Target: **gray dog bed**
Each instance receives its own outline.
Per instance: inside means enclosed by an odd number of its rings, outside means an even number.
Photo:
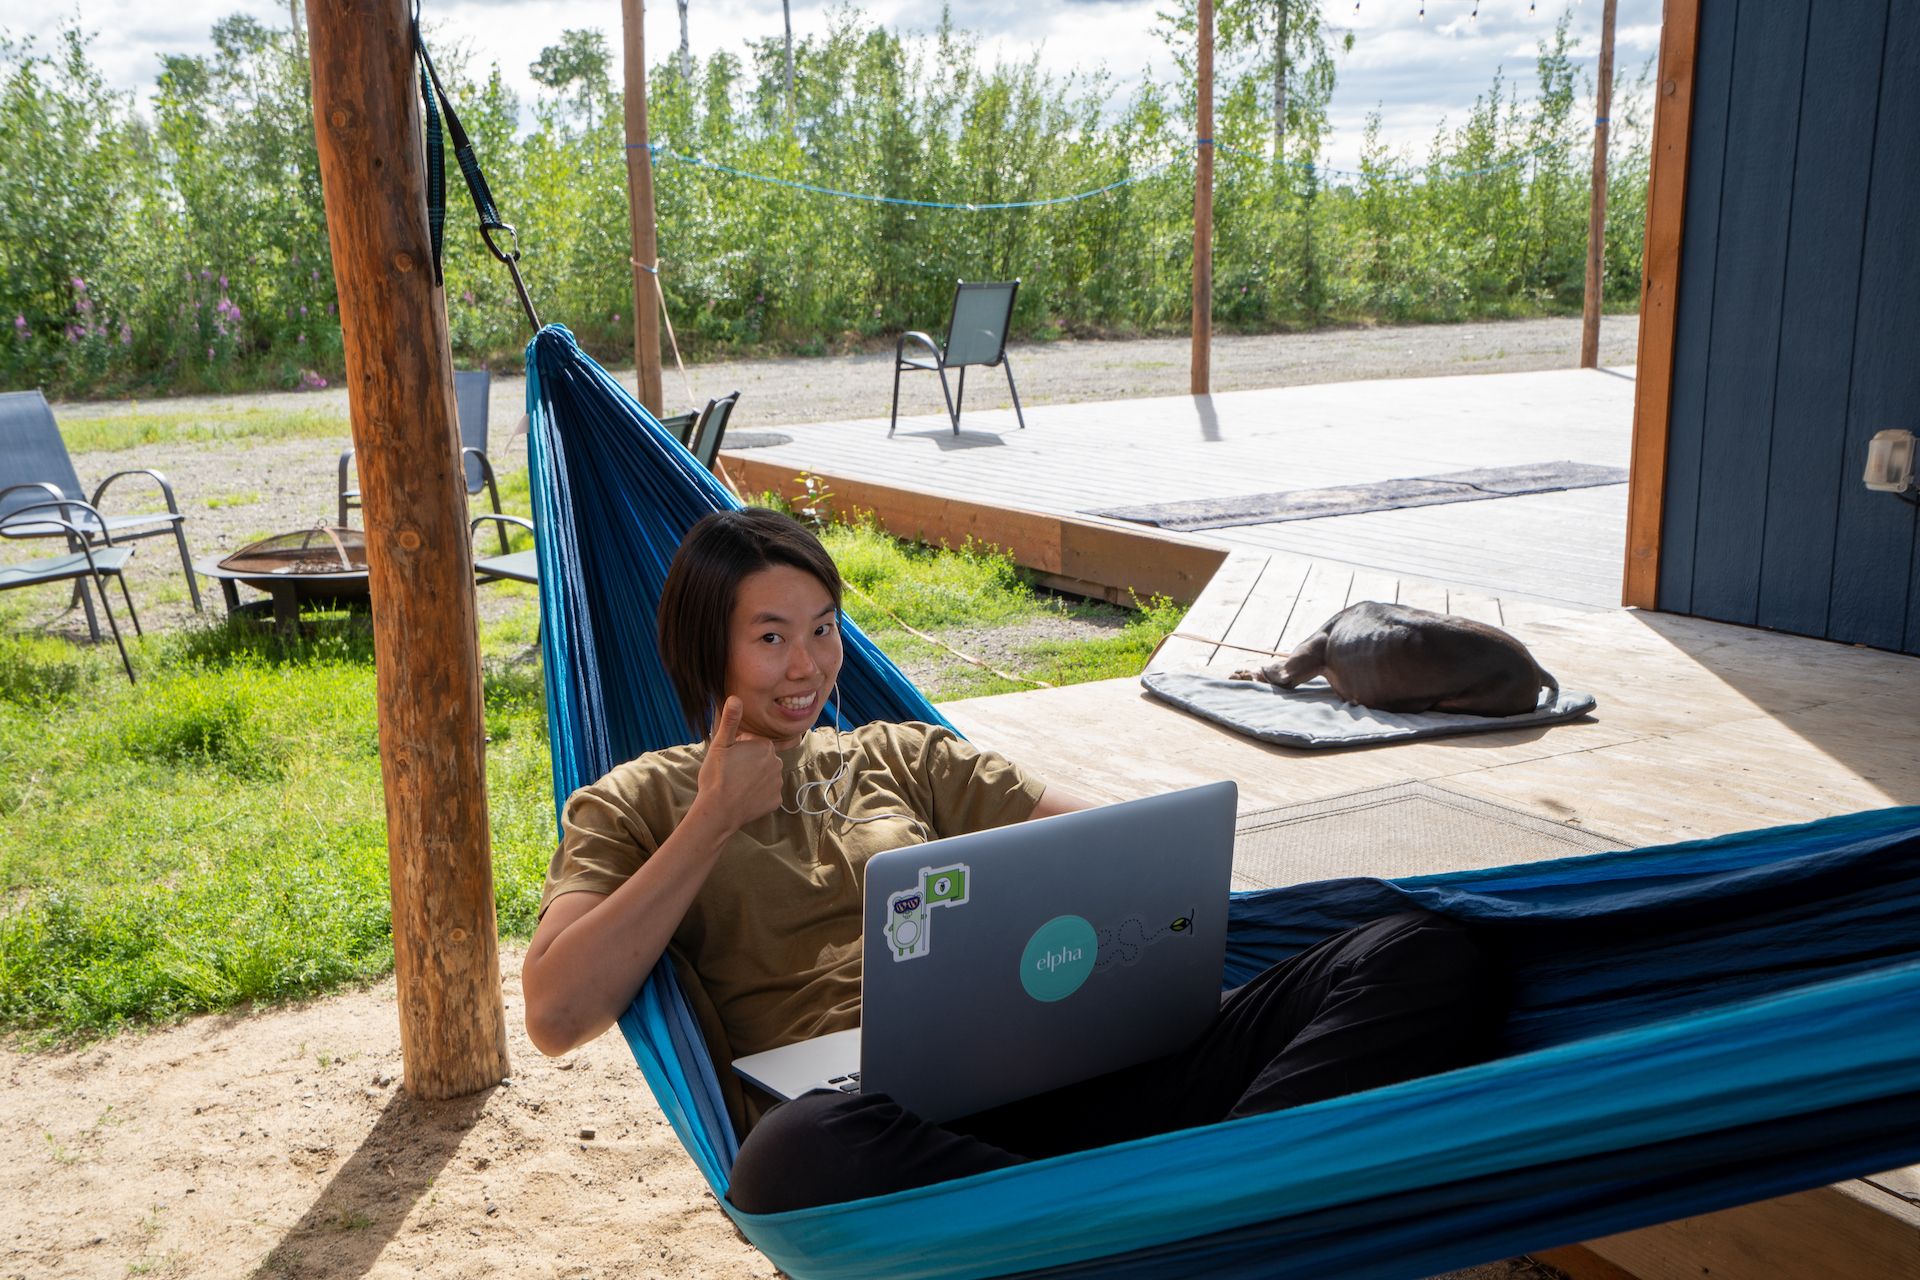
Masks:
[[[1288,691],[1261,682],[1232,680],[1186,672],[1150,672],[1140,680],[1149,693],[1177,707],[1251,737],[1281,746],[1309,749],[1365,745],[1467,733],[1495,731],[1557,723],[1583,716],[1597,705],[1592,695],[1563,689],[1552,702],[1545,701],[1533,712],[1507,717],[1490,717],[1438,712],[1403,714],[1380,711],[1342,700],[1318,677]]]

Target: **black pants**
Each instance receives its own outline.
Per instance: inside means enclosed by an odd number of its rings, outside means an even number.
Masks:
[[[813,1093],[773,1108],[744,1141],[732,1173],[729,1197],[738,1208],[755,1213],[774,1212],[879,1195],[1186,1127],[1287,1108],[1466,1065],[1489,1054],[1504,1007],[1504,979],[1477,941],[1461,925],[1416,911],[1384,918],[1326,940],[1224,995],[1219,1016],[1196,1042],[1174,1054],[941,1125],[922,1120],[882,1094]]]

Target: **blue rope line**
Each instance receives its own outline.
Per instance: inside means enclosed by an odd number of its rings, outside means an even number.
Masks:
[[[1065,196],[1037,200],[981,203],[959,203],[913,199],[844,191],[752,172],[696,157],[665,150],[659,144],[647,143],[647,148],[656,161],[665,158],[732,176],[801,191],[878,204],[942,210],[977,211],[1039,208],[1086,200],[1159,175],[1172,166],[1175,161],[1168,161],[1138,174],[1133,174],[1098,188]],[[628,144],[629,150],[638,148],[642,144]]]

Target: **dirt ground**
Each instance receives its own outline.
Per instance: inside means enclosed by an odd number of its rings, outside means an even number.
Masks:
[[[511,1082],[457,1103],[419,1104],[403,1091],[393,982],[293,1006],[212,1017],[68,1050],[0,1049],[0,1280],[51,1277],[462,1277],[496,1275],[545,1278],[774,1276],[773,1267],[737,1237],[663,1120],[617,1032],[559,1061],[540,1057],[523,1035],[516,952],[502,958],[513,1067]],[[1577,321],[1532,322],[1220,339],[1213,362],[1217,389],[1381,377],[1561,367],[1574,363]],[[219,552],[261,533],[302,526],[330,513],[338,442],[311,440],[250,447],[178,446],[76,458],[83,483],[129,464],[168,471],[184,501],[195,555]],[[890,380],[886,356],[708,365],[693,371],[700,395],[745,389],[735,430],[885,413]],[[1056,343],[1013,352],[1026,404],[1185,392],[1186,342]],[[133,591],[151,628],[189,617],[177,561],[162,542],[143,543]],[[504,447],[522,396],[518,380],[496,383],[492,440],[511,468],[524,460]],[[1632,317],[1607,321],[1602,361],[1631,363],[1636,329]],[[1477,1280],[1555,1275],[1529,1262],[1477,1268]],[[63,421],[123,411],[114,404],[58,405]],[[70,632],[75,623],[50,596],[39,626]],[[268,402],[275,396],[169,402],[184,415],[211,404]],[[346,435],[344,399],[337,391],[301,395],[300,403],[338,406]],[[253,501],[209,507],[209,498],[238,494]]]
[[[318,1280],[506,1276],[529,1280],[699,1280],[781,1274],[736,1234],[654,1104],[617,1031],[561,1059],[542,1058],[522,1030],[518,950],[502,957],[512,1070],[509,1082],[468,1099],[436,1104],[417,1103],[403,1090],[393,981],[293,1006],[215,1017],[61,1052],[0,1052],[0,1277],[4,1280],[122,1280],[128,1276]],[[1556,1271],[1520,1259],[1461,1272],[1455,1280],[1548,1280]]]

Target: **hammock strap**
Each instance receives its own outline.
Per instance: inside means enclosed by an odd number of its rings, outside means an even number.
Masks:
[[[481,238],[495,258],[508,268],[520,303],[535,332],[542,326],[518,267],[520,251],[515,228],[502,220],[468,136],[428,54],[419,26],[419,6],[415,1],[411,25],[413,45],[419,67],[426,141],[428,217],[436,286],[443,286],[443,248],[446,208],[442,112],[445,120],[444,136],[451,139],[455,157],[477,212]],[[495,235],[503,235],[508,245],[503,250]]]

